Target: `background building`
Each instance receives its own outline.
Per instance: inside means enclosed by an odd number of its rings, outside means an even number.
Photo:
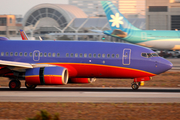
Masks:
[[[145,15],[145,0],[108,0],[111,1],[124,15],[124,16],[129,18],[130,16],[131,18],[138,17],[143,17],[144,19]],[[105,16],[105,14],[101,4],[101,0],[69,0],[69,4],[72,5],[76,6],[81,9],[89,16]]]
[[[101,16],[105,16],[105,14],[101,4],[101,0],[69,0],[69,4],[72,5],[73,5],[81,9],[90,17],[96,17],[94,16],[98,17]],[[119,8],[118,3],[119,0],[108,0],[115,4],[116,7]]]
[[[88,33],[90,34],[84,36],[70,35],[67,36],[71,39],[80,40],[91,40],[95,39],[96,40],[100,40],[103,36],[107,36],[105,35],[101,36],[97,35],[98,36],[93,35],[93,37],[90,33],[92,33],[91,29],[96,30],[109,30],[109,24],[106,18],[107,17],[90,17],[84,13],[81,9],[75,6],[71,5],[48,4],[47,4],[40,4],[30,9],[26,14],[23,19],[23,22],[24,30],[32,36],[38,37],[39,36],[46,37],[43,39],[53,39],[62,38],[62,36],[53,36],[57,38],[51,38],[51,37],[46,35],[46,34],[53,33]],[[137,19],[129,18],[130,22],[133,22],[134,25],[138,27],[144,28],[145,19]]]
[[[15,15],[0,15],[0,36],[5,37],[17,36],[16,35],[16,20]]]
[[[154,29],[161,30],[173,30],[177,29],[180,30],[180,0],[146,0],[146,29],[150,30]]]
[[[40,35],[44,39],[63,39],[86,40],[100,40],[111,41],[121,41],[116,38],[111,37],[103,34],[95,34],[90,30],[100,30],[102,31],[110,29],[109,24],[105,16],[100,0],[73,0],[69,0],[71,5],[65,4],[52,4],[46,3],[37,5],[31,8],[24,16],[24,18],[20,15],[12,15],[15,17],[6,16],[5,20],[3,15],[2,17],[0,29],[0,36],[5,36],[11,39],[11,37],[20,37],[17,39],[21,39],[19,33],[19,29],[23,28],[31,40],[34,36],[38,40]],[[131,0],[131,2],[123,0],[119,1],[120,0],[110,0],[119,8],[121,5],[121,12],[125,15],[132,24],[141,29],[145,29],[145,18],[139,16],[141,15],[143,10],[140,10],[144,7],[138,7],[141,9],[136,10],[137,4],[142,5],[144,0]],[[73,35],[68,34],[68,36],[64,36],[63,34],[55,35],[48,35],[51,33],[73,33]],[[83,36],[81,33],[87,33]],[[10,18],[12,23],[10,25]],[[127,13],[125,12],[130,11]]]

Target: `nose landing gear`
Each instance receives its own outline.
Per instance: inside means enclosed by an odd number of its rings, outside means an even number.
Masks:
[[[133,82],[131,86],[133,90],[138,90],[139,86],[140,86],[140,82]]]

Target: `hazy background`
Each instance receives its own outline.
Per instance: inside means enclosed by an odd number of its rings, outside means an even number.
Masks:
[[[44,3],[48,3],[63,4],[68,4],[68,0],[0,0],[0,14],[9,14],[22,15],[24,16],[26,12],[32,8],[33,7],[39,4]]]

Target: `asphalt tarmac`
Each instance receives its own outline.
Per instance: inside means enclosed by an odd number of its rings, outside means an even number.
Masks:
[[[50,87],[46,88],[38,87],[34,90],[30,91],[25,88],[21,88],[21,89],[16,91],[12,91],[7,87],[3,87],[5,88],[0,88],[0,102],[83,102],[104,103],[154,103],[180,103],[180,89],[178,88],[157,88],[141,87],[139,90],[135,91],[133,90],[129,87],[109,88],[102,88],[98,87],[94,88],[78,87],[68,87],[70,88],[64,87],[60,88],[56,87]]]
[[[8,87],[1,87],[0,90],[0,102],[85,102],[104,103],[102,102],[109,103],[125,103],[123,102],[132,103],[172,103],[177,102],[175,103],[180,103],[180,88],[159,88],[140,87],[139,90],[135,91],[131,89],[131,87],[108,88],[92,87],[94,88],[76,87],[60,87],[62,88],[56,87],[49,87],[45,88],[41,87],[38,87],[34,90],[30,91],[23,87],[19,90],[15,91],[11,91]],[[171,70],[179,71],[180,69],[180,59],[176,58],[172,58],[174,59],[166,59],[173,63],[173,67]]]

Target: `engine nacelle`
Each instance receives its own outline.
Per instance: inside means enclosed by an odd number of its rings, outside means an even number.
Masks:
[[[68,76],[68,71],[67,69],[63,67],[54,66],[52,67],[45,67],[29,69],[26,70],[25,77],[26,83],[30,85],[60,85],[67,84],[69,75]]]
[[[93,78],[70,78],[68,82],[71,83],[91,83],[95,81],[97,79]]]

